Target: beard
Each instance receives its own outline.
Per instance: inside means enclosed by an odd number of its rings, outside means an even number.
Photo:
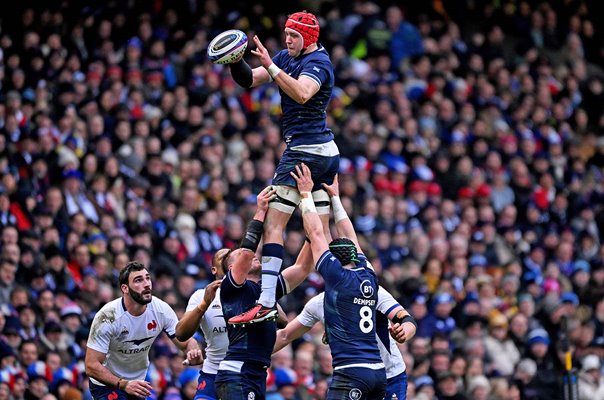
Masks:
[[[145,305],[151,302],[152,300],[152,296],[150,296],[148,300],[143,296],[146,296],[141,293],[136,292],[130,288],[129,289],[129,294],[132,299],[136,302],[141,305]]]

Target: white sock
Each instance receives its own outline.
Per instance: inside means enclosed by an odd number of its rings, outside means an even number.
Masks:
[[[270,243],[263,246],[262,255],[262,282],[261,280],[262,291],[258,302],[266,307],[274,307],[276,300],[276,285],[283,261],[283,256],[284,250],[282,245],[274,243]]]

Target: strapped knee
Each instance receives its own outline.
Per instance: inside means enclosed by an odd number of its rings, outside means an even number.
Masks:
[[[269,207],[277,210],[281,212],[286,213],[291,215],[300,202],[301,198],[296,188],[288,186],[275,185],[274,187],[276,191],[277,197],[269,203]]]
[[[325,190],[321,189],[312,192],[313,199],[316,208],[319,215],[325,215],[330,213],[330,200],[329,196]]]

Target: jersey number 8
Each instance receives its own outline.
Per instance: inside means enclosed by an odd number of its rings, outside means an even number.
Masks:
[[[359,327],[362,333],[367,333],[371,332],[373,328],[372,311],[370,307],[368,306],[364,306],[360,308],[359,313],[361,318],[359,322]]]

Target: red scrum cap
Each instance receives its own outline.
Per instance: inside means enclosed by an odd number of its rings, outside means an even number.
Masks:
[[[305,50],[312,44],[317,42],[320,30],[319,24],[317,18],[311,13],[303,11],[292,14],[289,16],[284,27],[292,29],[300,33],[303,39],[303,50]]]

